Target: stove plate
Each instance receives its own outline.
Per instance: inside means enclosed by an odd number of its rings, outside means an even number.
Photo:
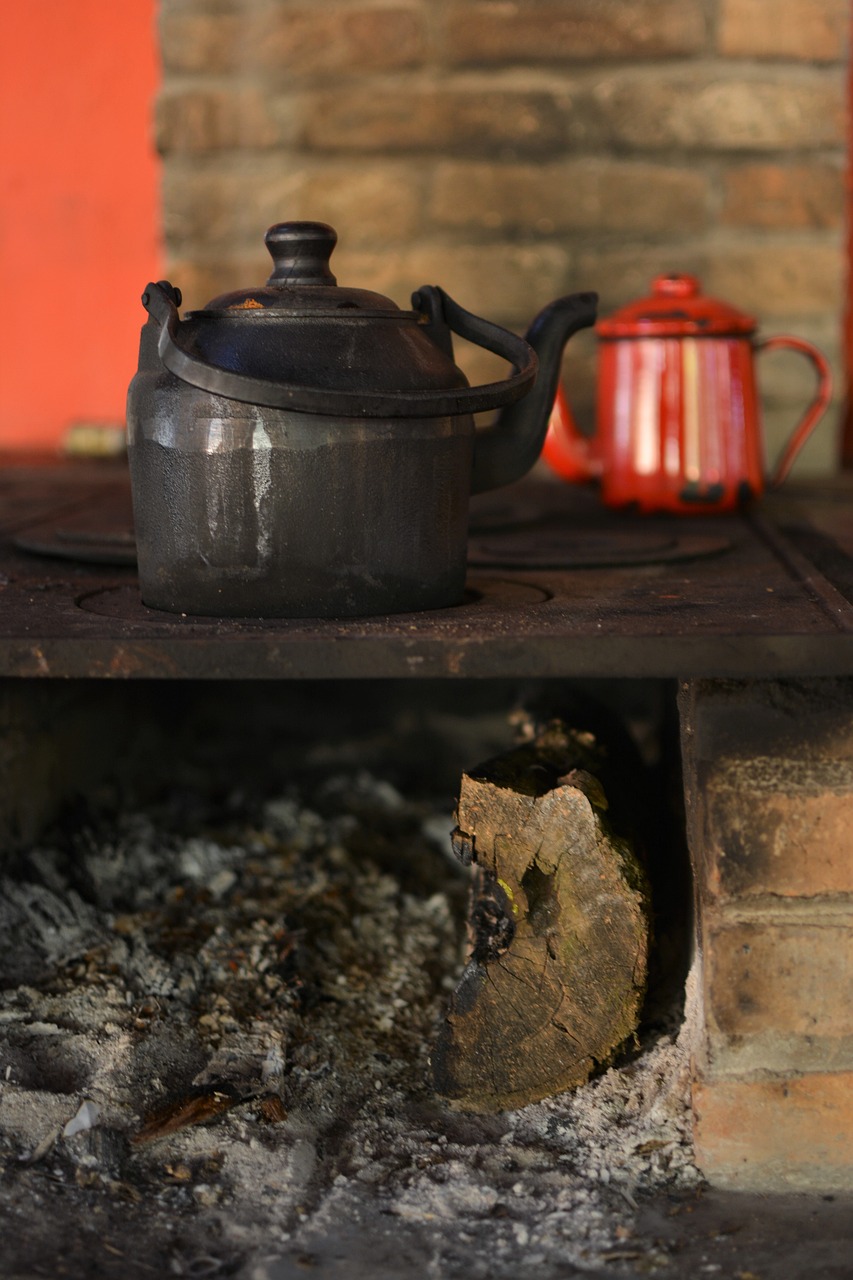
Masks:
[[[594,492],[531,477],[514,488],[473,499],[467,596],[457,607],[400,615],[341,620],[197,618],[148,609],[141,602],[132,556],[130,491],[126,468],[116,464],[28,463],[12,460],[0,472],[0,675],[29,678],[144,679],[510,678],[741,677],[853,675],[853,489],[853,477],[839,478],[837,489],[785,487],[752,513],[711,517],[648,517],[606,510]]]

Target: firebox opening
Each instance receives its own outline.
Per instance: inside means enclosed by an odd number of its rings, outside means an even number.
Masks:
[[[1,901],[0,1153],[14,1177],[47,1198],[63,1187],[52,1221],[99,1204],[102,1235],[128,1242],[165,1238],[179,1214],[187,1252],[212,1251],[226,1274],[244,1264],[247,1229],[273,1251],[301,1232],[325,1233],[332,1218],[432,1232],[452,1221],[482,1247],[515,1256],[518,1205],[526,1204],[559,1255],[586,1263],[603,1253],[645,1189],[690,1196],[700,1179],[692,1160],[684,1049],[677,1035],[690,947],[689,877],[679,816],[674,688],[657,682],[335,682],[278,684],[153,683],[5,686],[7,719],[22,728],[4,768],[16,772],[5,827],[7,892]],[[431,1067],[437,1031],[462,970],[470,873],[451,853],[453,810],[462,771],[502,751],[552,713],[607,737],[613,772],[630,762],[630,793],[644,798],[638,817],[656,901],[654,962],[637,1045],[587,1086],[492,1116],[460,1111],[435,1091]],[[550,876],[527,872],[524,883],[536,927],[549,931]],[[562,1010],[548,1008],[545,1017],[561,1028]],[[521,1040],[509,1053],[531,1054]]]

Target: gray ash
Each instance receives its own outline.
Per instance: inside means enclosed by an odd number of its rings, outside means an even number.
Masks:
[[[194,832],[174,820],[174,806],[77,823],[61,838],[30,851],[4,885],[0,906],[0,1230],[4,1240],[4,1275],[229,1275],[274,1280],[311,1267],[335,1276],[338,1255],[350,1258],[350,1275],[398,1275],[405,1256],[443,1276],[507,1277],[533,1265],[543,1277],[606,1267],[621,1275],[633,1247],[636,1199],[663,1188],[687,1196],[699,1181],[691,1160],[687,1100],[687,1035],[658,1034],[630,1061],[576,1092],[500,1117],[472,1117],[452,1112],[431,1091],[429,1053],[445,1003],[462,969],[468,876],[450,857],[451,814],[368,773],[334,773],[308,791],[289,790],[258,805],[193,805]]]

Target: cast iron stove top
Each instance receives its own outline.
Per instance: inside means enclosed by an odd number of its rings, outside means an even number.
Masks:
[[[605,511],[593,490],[572,488],[540,475],[473,502],[465,601],[449,609],[346,621],[222,619],[176,616],[144,607],[136,578],[128,477],[123,464],[7,460],[0,476],[0,674],[25,677],[126,678],[525,677],[853,675],[853,483],[845,477],[785,490],[748,515],[711,518],[647,517]]]

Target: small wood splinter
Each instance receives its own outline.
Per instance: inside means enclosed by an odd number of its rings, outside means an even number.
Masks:
[[[460,1108],[485,1113],[514,1108],[587,1082],[596,1064],[606,1063],[636,1029],[646,982],[650,907],[643,869],[629,842],[613,834],[606,819],[607,799],[595,770],[597,754],[587,735],[574,735],[557,723],[528,744],[463,775],[453,843],[458,856],[475,867],[469,926],[469,959],[442,1026],[432,1060],[437,1090]]]

